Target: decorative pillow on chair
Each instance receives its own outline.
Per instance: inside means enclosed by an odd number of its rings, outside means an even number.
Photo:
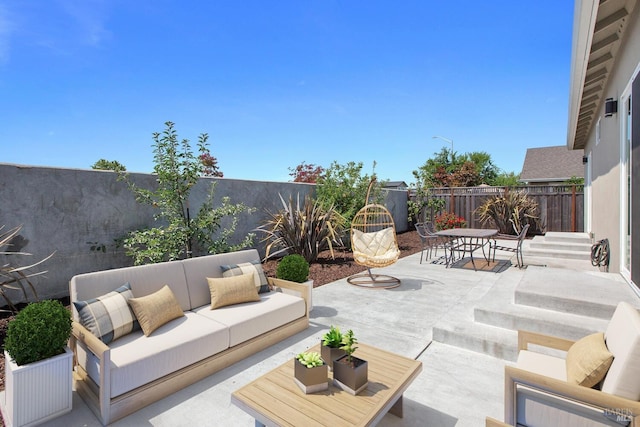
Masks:
[[[265,293],[271,290],[266,276],[263,271],[262,266],[259,260],[255,260],[250,262],[228,265],[221,265],[222,273],[223,277],[228,277],[239,276],[245,274],[255,273],[254,277],[255,285],[258,289],[258,293]]]
[[[220,307],[247,302],[260,301],[254,277],[255,273],[251,273],[238,276],[225,277],[221,278],[207,278],[211,296],[211,309],[215,309]]]
[[[80,323],[99,339],[106,344],[135,330],[139,330],[140,326],[133,312],[128,304],[128,300],[133,297],[131,290],[130,284],[127,283],[113,291],[99,297],[84,301],[77,301],[73,303],[79,315]]]
[[[607,349],[604,338],[604,334],[600,332],[585,337],[575,342],[569,349],[566,356],[567,376],[567,382],[571,384],[576,384],[591,388],[596,385],[606,376],[607,372],[613,361],[613,355]]]
[[[184,316],[182,309],[175,296],[167,284],[156,292],[143,297],[129,299],[129,302],[139,322],[145,336],[149,336],[156,329],[174,319]]]

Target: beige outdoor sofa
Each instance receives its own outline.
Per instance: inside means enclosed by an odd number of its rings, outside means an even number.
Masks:
[[[517,365],[505,367],[505,425],[578,427],[597,426],[640,426],[640,314],[634,307],[623,301],[617,307],[607,328],[602,343],[602,334],[594,334],[579,340],[576,347],[573,341],[531,332],[519,331],[519,353]],[[557,353],[543,352],[544,348],[567,352],[565,356]],[[581,378],[584,385],[575,384],[567,378]],[[494,420],[487,419],[487,425],[503,425]]]
[[[309,324],[306,285],[270,278],[266,279],[277,289],[259,295],[259,301],[242,303],[211,310],[211,295],[207,278],[222,278],[222,266],[260,262],[257,250],[247,250],[157,264],[117,269],[78,275],[70,280],[71,302],[86,302],[109,293],[125,283],[129,283],[134,298],[151,295],[168,285],[185,315],[168,322],[146,336],[139,330],[131,332],[106,344],[79,323],[79,312],[73,307],[73,331],[70,343],[75,354],[74,375],[76,390],[104,425],[115,421],[307,328]]]

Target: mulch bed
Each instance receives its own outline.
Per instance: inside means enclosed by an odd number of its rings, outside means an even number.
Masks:
[[[309,277],[314,280],[314,288],[352,275],[366,270],[366,268],[356,265],[350,252],[346,250],[339,250],[334,252],[334,259],[328,250],[321,253],[317,261],[310,266],[310,272]],[[401,257],[407,256],[421,251],[421,242],[417,232],[413,231],[397,234],[398,244],[401,251]],[[13,317],[8,313],[0,313],[0,345],[4,345],[4,340],[8,323]],[[262,264],[263,268],[267,276],[275,277],[275,271],[277,264],[277,260],[270,260]],[[4,391],[4,352],[0,353],[0,391]],[[69,297],[61,299],[64,305],[69,307]]]

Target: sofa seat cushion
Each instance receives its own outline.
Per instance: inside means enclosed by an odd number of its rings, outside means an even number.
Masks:
[[[303,299],[292,295],[285,294],[280,292],[272,291],[272,292],[260,294],[260,301],[238,304],[211,310],[210,305],[203,306],[193,310],[197,314],[225,325],[229,328],[229,346],[232,347],[306,315],[306,306]]]
[[[541,375],[567,382],[567,370],[565,359],[527,350],[521,350],[518,355],[516,366],[517,368],[529,371]]]
[[[173,320],[159,327],[152,335],[145,337],[141,331],[131,333],[111,343],[111,398],[115,397],[227,349],[229,345],[229,332],[226,326],[192,312],[185,312],[185,316]],[[94,381],[99,384],[99,371],[97,357],[90,355],[85,368]]]

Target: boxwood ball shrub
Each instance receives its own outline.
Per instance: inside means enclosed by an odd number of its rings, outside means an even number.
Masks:
[[[5,340],[5,350],[18,366],[45,359],[63,353],[71,332],[71,316],[69,311],[63,304],[56,300],[46,300],[29,304],[17,314],[15,318],[9,322]]]
[[[302,255],[294,254],[284,256],[277,265],[276,274],[277,278],[291,281],[301,283],[307,280],[309,272],[309,264]]]

